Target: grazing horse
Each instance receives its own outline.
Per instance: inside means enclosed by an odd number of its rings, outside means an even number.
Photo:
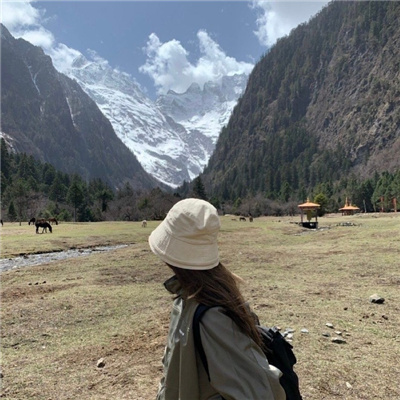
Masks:
[[[34,218],[31,218],[28,224],[29,226],[32,222],[32,224],[35,224],[36,220],[36,218],[32,217]]]
[[[142,227],[147,227],[147,220],[143,220],[142,223]]]
[[[54,224],[58,225],[58,223],[57,219],[53,217],[54,218],[49,218],[48,221],[50,223],[56,223]]]
[[[47,234],[47,229],[49,229],[50,233],[52,233],[52,229],[51,225],[47,222],[38,222],[38,220],[35,224],[36,228],[36,233],[39,233],[39,228],[43,228],[42,231],[42,233],[46,232]]]
[[[1,218],[0,222],[3,227],[3,220]]]
[[[239,221],[246,221],[246,218],[242,216],[239,218]]]

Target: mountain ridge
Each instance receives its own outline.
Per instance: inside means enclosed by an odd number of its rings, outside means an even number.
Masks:
[[[110,123],[99,110],[97,106],[75,81],[56,71],[49,56],[45,55],[42,49],[31,44],[22,39],[14,38],[1,23],[1,44],[2,54],[1,65],[2,91],[1,95],[2,105],[2,135],[8,140],[13,150],[33,155],[40,160],[50,163],[61,171],[69,173],[78,173],[86,179],[101,178],[115,188],[128,181],[138,188],[146,189],[158,186],[158,182],[145,172],[133,154],[120,142]]]
[[[222,131],[214,153],[201,177],[210,193],[223,199],[233,200],[258,193],[263,193],[274,198],[282,196],[282,191],[289,191],[293,198],[304,199],[305,193],[310,193],[316,185],[325,182],[337,182],[353,174],[362,179],[368,178],[375,172],[394,171],[400,167],[400,104],[399,67],[400,5],[392,2],[332,2],[308,22],[295,28],[288,37],[280,39],[256,65],[250,75],[246,89],[234,110],[226,128]]]

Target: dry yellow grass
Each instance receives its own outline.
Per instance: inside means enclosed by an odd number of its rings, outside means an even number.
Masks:
[[[155,398],[161,373],[161,361],[168,323],[171,299],[161,284],[169,277],[169,270],[148,250],[147,237],[158,222],[150,222],[147,228],[141,228],[140,223],[124,222],[90,224],[62,224],[55,226],[53,234],[36,235],[32,227],[6,224],[1,228],[2,257],[56,250],[102,245],[125,244],[130,246],[108,252],[5,272],[1,274],[1,314],[2,384],[1,399],[82,399],[124,399],[147,400]],[[400,398],[400,251],[400,214],[377,214],[350,217],[328,216],[320,219],[320,231],[307,231],[294,224],[300,218],[258,218],[253,223],[232,221],[230,217],[221,217],[220,251],[222,261],[232,270],[246,279],[241,289],[264,323],[295,329],[293,343],[298,360],[296,368],[305,400],[339,399],[364,400],[375,399],[396,400]],[[375,292],[386,298],[383,304],[371,304],[368,299]],[[341,331],[346,344],[331,343],[335,331]],[[96,367],[99,358],[105,358],[105,368]],[[356,226],[337,226],[343,222],[352,222]],[[327,322],[334,324],[334,330],[325,326]],[[330,338],[322,336],[327,332],[331,334]],[[305,327],[309,333],[300,333]]]

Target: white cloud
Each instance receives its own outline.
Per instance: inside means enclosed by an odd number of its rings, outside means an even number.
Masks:
[[[326,5],[329,1],[310,1],[306,2],[302,1],[277,1],[253,0],[252,6],[258,13],[256,22],[258,29],[254,32],[261,44],[268,47],[272,46],[278,38],[288,35],[293,28],[304,22],[306,22]]]
[[[226,55],[215,41],[213,41],[206,31],[201,30],[196,34],[199,42],[200,56],[195,64],[190,63],[188,59],[189,53],[178,40],[173,40],[163,43],[159,39],[155,33],[150,34],[145,50],[147,57],[146,63],[139,68],[140,72],[147,74],[152,78],[159,93],[165,93],[171,89],[179,93],[185,92],[192,82],[197,82],[200,86],[209,81],[217,81],[224,76],[245,73],[249,74],[254,66],[250,63],[240,62],[233,58]]]
[[[54,38],[53,34],[44,28],[41,24],[45,11],[34,8],[29,1],[17,1],[9,2],[5,1],[2,5],[2,22],[9,30],[12,35],[17,38],[22,38],[37,46],[39,46],[47,50],[52,48],[54,44]]]
[[[87,51],[89,58],[98,64],[108,68],[111,68],[108,61],[99,55],[95,50],[89,49]]]
[[[48,54],[52,57],[53,64],[58,71],[64,72],[71,67],[72,63],[78,56],[83,55],[79,51],[71,48],[61,43],[50,49],[49,48]]]
[[[54,36],[51,32],[44,28],[42,24],[46,11],[45,9],[37,9],[31,6],[30,1],[3,1],[2,8],[2,22],[9,30],[12,35],[16,38],[22,38],[36,46],[40,46],[44,50],[46,54],[50,55],[53,61],[54,66],[60,71],[65,71],[71,64],[74,59],[81,54],[80,52],[60,43],[56,43]]]
[[[40,46],[45,50],[50,50],[54,45],[55,40],[53,34],[44,28],[42,27],[38,27],[34,29],[20,30],[13,32],[13,36],[17,38],[22,38],[36,46]]]
[[[39,26],[42,15],[41,11],[31,6],[30,1],[15,1],[11,2],[7,1],[2,1],[2,23],[11,31],[25,27],[34,25]]]

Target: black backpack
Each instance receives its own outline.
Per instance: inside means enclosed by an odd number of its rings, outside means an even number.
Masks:
[[[286,394],[286,400],[303,400],[299,388],[299,379],[293,368],[297,360],[293,352],[293,346],[285,340],[285,339],[276,328],[269,328],[264,326],[256,325],[261,334],[264,347],[263,351],[270,364],[278,368],[282,373],[280,379],[280,383]],[[200,321],[205,312],[212,307],[201,304],[196,309],[193,319],[193,332],[195,345],[204,366],[210,381],[207,359],[202,344],[200,334]]]

